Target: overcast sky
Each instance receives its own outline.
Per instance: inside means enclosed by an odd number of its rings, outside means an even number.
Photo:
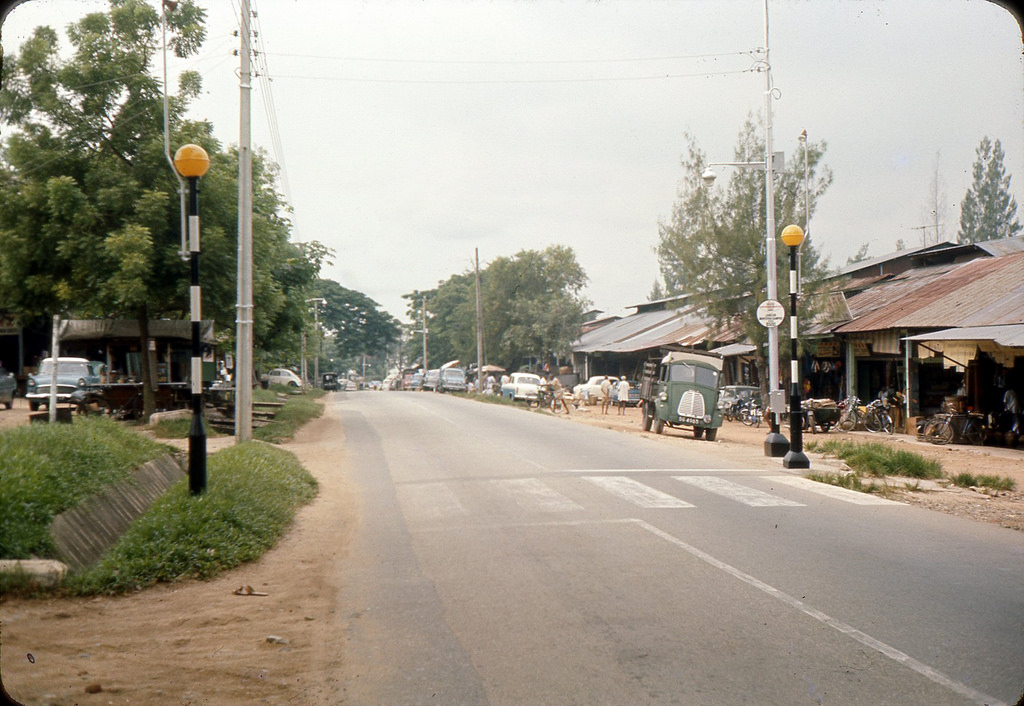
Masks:
[[[366,294],[405,321],[404,293],[428,288],[471,267],[475,247],[483,265],[494,258],[559,243],[573,247],[590,280],[586,293],[596,308],[609,311],[645,301],[657,276],[658,220],[668,220],[679,186],[686,132],[691,134],[712,161],[729,161],[745,118],[764,112],[764,75],[751,71],[753,50],[764,46],[763,0],[251,0],[266,80],[255,81],[252,102],[253,142],[283,166],[283,190],[294,207],[295,241],[318,240],[336,252],[322,276]],[[937,160],[947,208],[941,216],[947,240],[954,240],[977,146],[985,135],[1001,140],[1017,203],[1024,204],[1024,76],[1020,28],[1009,11],[983,0],[770,0],[769,9],[774,149],[800,160],[799,133],[828,143],[825,161],[836,177],[810,225],[815,242],[834,265],[842,265],[866,242],[873,257],[891,252],[900,238],[910,246],[922,243],[920,226],[932,223],[930,192]],[[186,67],[204,75],[204,92],[190,116],[211,121],[222,144],[238,143],[238,0],[198,0],[208,11],[208,38],[198,57],[170,61],[171,77]],[[15,52],[32,27],[42,23],[61,29],[78,15],[108,6],[92,0],[30,0],[14,9],[3,25],[4,49]]]

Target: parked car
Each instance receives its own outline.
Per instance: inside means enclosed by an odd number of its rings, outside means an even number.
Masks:
[[[57,391],[56,398],[58,403],[69,403],[73,391],[97,385],[101,382],[101,376],[104,367],[104,363],[76,357],[59,357],[57,361]],[[41,363],[36,373],[29,376],[26,386],[30,410],[35,412],[42,406],[48,406],[50,398],[50,388],[54,367],[53,358],[46,358]]]
[[[629,398],[627,402],[627,406],[636,406],[641,402],[640,387],[640,382],[633,380],[627,380],[629,386]],[[617,403],[618,397],[617,382],[613,382],[611,394],[611,399],[613,403]],[[598,396],[600,394],[598,390]]]
[[[274,368],[260,377],[264,387],[268,387],[272,385],[282,385],[299,388],[303,386],[301,378],[294,372],[286,368]]]
[[[509,381],[501,386],[501,395],[506,398],[516,400],[525,400],[529,402],[537,401],[539,389],[542,383],[541,379],[538,375],[530,373],[513,373]]]
[[[13,405],[13,400],[17,385],[16,379],[14,375],[2,367],[0,367],[0,401],[7,409],[11,409]]]
[[[727,385],[722,387],[717,406],[724,416],[729,417],[734,404],[739,401],[745,402],[760,394],[760,388],[755,386],[739,385]]]
[[[465,392],[467,388],[466,372],[463,368],[453,367],[440,369],[440,385],[442,391]]]
[[[573,388],[573,394],[577,399],[581,399],[584,404],[591,405],[597,404],[601,398],[601,384],[606,379],[611,381],[614,391],[614,386],[619,380],[618,376],[599,375],[597,376],[592,376],[584,383],[577,385]]]
[[[440,369],[430,369],[425,374],[420,389],[432,391],[438,391],[440,384]]]

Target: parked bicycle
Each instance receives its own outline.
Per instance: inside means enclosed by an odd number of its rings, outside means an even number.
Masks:
[[[737,410],[736,417],[745,425],[759,427],[763,416],[763,412],[760,403],[756,400],[752,398],[743,402]]]
[[[888,411],[889,406],[887,402],[881,399],[876,399],[867,405],[865,415],[863,421],[865,428],[872,433],[883,432],[890,434],[894,434],[894,423]]]
[[[987,427],[984,415],[973,413],[947,413],[937,414],[921,420],[917,424],[918,438],[942,445],[955,442],[965,442],[975,445],[983,444],[987,435]]]
[[[854,396],[849,396],[839,403],[841,413],[838,425],[841,430],[846,431],[852,431],[862,424],[867,410],[866,406],[861,404],[860,398]]]

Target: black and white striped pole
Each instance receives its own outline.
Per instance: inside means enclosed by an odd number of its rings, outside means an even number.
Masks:
[[[782,230],[781,239],[790,249],[790,318],[791,364],[790,425],[790,448],[783,458],[784,468],[805,469],[810,467],[809,458],[803,453],[802,442],[802,432],[803,420],[801,402],[801,386],[800,363],[798,349],[798,250],[804,238],[804,231],[798,225],[788,225]]]
[[[189,186],[188,213],[188,228],[190,259],[190,297],[192,352],[191,363],[191,394],[192,420],[189,433],[189,488],[192,496],[205,492],[207,482],[206,461],[207,438],[203,419],[201,318],[201,292],[199,276],[200,236],[198,208],[198,181],[209,169],[210,161],[207,153],[200,145],[186,144],[177,150],[174,157],[174,164],[180,175],[188,180]]]

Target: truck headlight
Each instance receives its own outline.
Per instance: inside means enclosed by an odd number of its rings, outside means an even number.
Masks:
[[[712,417],[709,415],[705,415],[703,418],[703,422],[706,424],[710,424],[711,422]]]

